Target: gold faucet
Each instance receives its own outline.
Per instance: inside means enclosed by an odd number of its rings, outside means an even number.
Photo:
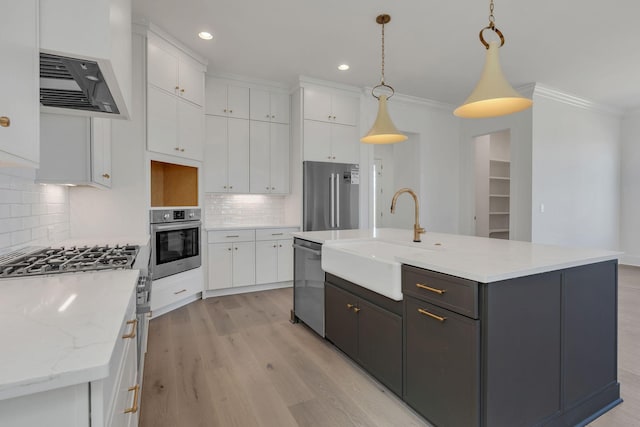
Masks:
[[[419,203],[417,195],[412,189],[408,188],[400,188],[394,195],[392,199],[391,206],[391,213],[394,214],[396,202],[400,194],[405,193],[409,193],[413,197],[415,204],[415,212],[414,235],[413,242],[421,242],[420,234],[423,234],[427,231],[419,225]]]

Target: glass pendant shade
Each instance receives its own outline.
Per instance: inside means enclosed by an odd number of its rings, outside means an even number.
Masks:
[[[503,75],[499,61],[499,52],[500,42],[496,41],[491,41],[487,50],[484,68],[480,79],[472,93],[462,105],[453,111],[455,116],[466,118],[485,118],[501,116],[525,110],[533,104],[532,100],[524,97],[517,92],[509,83]]]
[[[364,143],[375,144],[388,144],[402,142],[409,138],[405,135],[400,133],[393,123],[388,113],[387,106],[387,99],[386,95],[379,95],[379,106],[376,119],[371,129],[360,141]]]

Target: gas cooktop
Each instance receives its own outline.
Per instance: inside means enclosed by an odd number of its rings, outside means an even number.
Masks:
[[[101,270],[122,268],[126,269],[131,268],[139,250],[139,246],[133,245],[117,245],[112,247],[106,246],[95,246],[47,248],[33,248],[20,252],[15,252],[7,255],[4,260],[0,260],[0,278],[31,276],[50,274]]]

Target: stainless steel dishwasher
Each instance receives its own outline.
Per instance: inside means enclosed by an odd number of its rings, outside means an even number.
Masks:
[[[324,284],[325,274],[321,267],[321,244],[296,238],[293,245],[294,249],[294,306],[292,316],[292,321],[300,320],[307,325],[324,338]]]

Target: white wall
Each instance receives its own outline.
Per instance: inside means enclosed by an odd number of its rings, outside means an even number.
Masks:
[[[533,112],[532,197],[532,241],[538,243],[613,249],[618,249],[618,231],[620,211],[620,136],[621,120],[617,116],[577,106],[541,95],[535,92]],[[539,208],[544,203],[544,214]]]
[[[620,249],[625,252],[622,262],[633,265],[640,266],[640,152],[640,110],[636,110],[624,117],[622,124],[621,171],[621,208],[620,231]]]
[[[453,108],[429,101],[396,94],[388,103],[389,113],[395,125],[400,131],[414,135],[419,141],[417,168],[411,167],[408,171],[420,181],[420,223],[427,231],[451,233],[458,233],[459,151],[459,128],[458,119],[451,112]],[[372,145],[361,144],[361,181],[362,203],[361,228],[369,227],[374,210],[371,205],[371,172],[374,155]],[[365,133],[374,121],[377,113],[378,105],[376,99],[371,96],[368,90],[361,100],[361,134]]]

